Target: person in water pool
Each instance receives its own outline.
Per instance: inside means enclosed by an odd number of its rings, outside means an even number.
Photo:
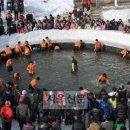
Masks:
[[[106,73],[103,74],[98,77],[97,84],[97,86],[104,87],[110,84],[107,76]]]
[[[72,73],[76,73],[78,70],[78,63],[76,59],[75,59],[73,55],[72,60]]]

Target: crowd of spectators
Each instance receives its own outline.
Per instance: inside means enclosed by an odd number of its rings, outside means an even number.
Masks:
[[[41,30],[54,29],[58,29],[62,30],[62,29],[66,30],[73,29],[90,29],[109,30],[116,30],[123,31],[128,33],[130,28],[130,27],[124,24],[122,20],[123,19],[120,19],[117,21],[114,19],[110,21],[109,20],[105,21],[104,20],[99,18],[99,19],[96,20],[92,17],[91,12],[89,9],[87,12],[83,12],[83,9],[79,9],[76,7],[74,7],[73,11],[69,13],[67,13],[63,15],[58,15],[55,17],[50,14],[50,16],[46,16],[41,20],[36,20],[33,16],[32,14],[28,14],[25,16],[23,12],[24,12],[24,7],[20,8],[18,8],[22,6],[18,4],[24,2],[22,1],[15,0],[14,4],[13,5],[14,8],[10,10],[7,10],[5,14],[7,23],[7,30],[5,30],[5,25],[3,25],[3,20],[4,19],[0,18],[0,35],[5,34],[20,33],[26,33],[32,31]],[[13,9],[13,13],[12,11]],[[13,14],[14,12],[14,16]]]
[[[38,130],[62,130],[61,124],[68,125],[71,127],[71,130],[87,130],[88,127],[91,130],[126,130],[126,118],[130,122],[130,94],[123,85],[117,89],[114,87],[110,93],[107,93],[105,89],[103,89],[96,95],[89,91],[81,87],[79,89],[73,98],[70,96],[64,99],[65,92],[63,88],[59,91],[47,91],[47,89],[40,90],[36,89],[36,91],[31,92],[27,93],[27,91],[23,90],[21,95],[14,87],[14,85],[11,81],[6,84],[7,89],[4,91],[0,91],[0,103],[1,111],[0,111],[2,118],[2,125],[5,130],[11,130],[12,119],[14,118],[18,121],[20,130],[37,130],[33,122],[38,121]],[[69,105],[63,102],[68,102],[72,105],[71,103],[77,99],[76,97],[80,97],[77,101],[79,100],[80,102],[78,106],[70,108],[71,109],[66,109],[66,105]],[[8,110],[8,113],[4,112],[4,108]],[[58,104],[58,108],[53,105]],[[8,115],[11,115],[9,119]],[[52,109],[47,109],[48,107]],[[45,104],[47,104],[47,108]],[[130,129],[130,124],[129,126]]]

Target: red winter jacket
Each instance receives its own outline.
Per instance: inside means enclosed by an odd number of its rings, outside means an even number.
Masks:
[[[11,107],[7,106],[3,106],[1,109],[0,113],[2,118],[2,120],[3,120],[7,122],[11,122],[13,117],[13,112]]]
[[[78,12],[76,8],[72,11],[72,15],[73,13],[76,18],[78,14]]]
[[[91,0],[88,0],[88,6],[92,5],[91,4]]]
[[[81,0],[81,2],[84,6],[85,5],[87,4],[87,0]]]

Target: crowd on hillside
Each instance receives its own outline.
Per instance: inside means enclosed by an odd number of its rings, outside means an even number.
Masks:
[[[76,7],[74,7],[73,11],[64,15],[58,15],[55,17],[50,14],[50,16],[46,16],[41,20],[36,20],[33,16],[32,14],[28,14],[25,16],[23,12],[24,12],[23,0],[15,0],[11,7],[13,7],[5,12],[7,26],[7,30],[5,30],[5,24],[3,24],[3,20],[0,16],[0,35],[6,34],[19,33],[26,33],[31,31],[42,30],[54,29],[58,29],[62,30],[62,29],[66,30],[73,29],[90,29],[109,30],[116,30],[123,31],[129,34],[130,26],[125,25],[122,20],[123,19],[120,19],[117,21],[114,19],[110,21],[103,21],[105,20],[98,18],[100,19],[94,20],[94,19],[91,14],[90,8],[89,7],[91,6],[87,6],[87,11],[83,11],[85,10],[81,8],[79,9]],[[1,6],[1,10],[2,8],[2,4],[0,4]],[[23,4],[18,4],[21,3]],[[84,5],[83,7],[85,7]],[[7,8],[9,9],[9,7]]]

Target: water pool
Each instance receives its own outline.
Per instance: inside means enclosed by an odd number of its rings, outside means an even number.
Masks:
[[[122,84],[126,84],[130,79],[130,61],[128,60],[127,59],[124,63],[121,56],[110,53],[101,53],[97,55],[95,53],[86,50],[78,52],[74,52],[71,50],[62,50],[64,51],[56,52],[49,52],[51,53],[45,52],[44,53],[38,52],[34,52],[32,55],[32,60],[36,61],[36,72],[35,76],[29,76],[26,70],[26,68],[29,62],[29,60],[22,58],[15,58],[14,61],[14,72],[18,72],[21,74],[22,78],[19,82],[20,89],[28,89],[28,86],[31,79],[36,76],[39,76],[41,79],[38,84],[38,88],[46,88],[49,90],[55,89],[58,90],[61,88],[65,88],[65,90],[78,90],[79,87],[82,86],[89,89],[94,91],[98,91],[99,89],[96,85],[96,81],[99,75],[105,72],[108,76],[112,85],[107,88],[108,89],[112,88],[112,86],[118,86]],[[5,64],[2,63],[0,67],[0,76],[6,81],[12,80],[12,75],[7,72],[6,69]],[[78,62],[79,70],[77,74],[72,74],[71,71],[71,65],[72,55],[73,57],[74,55]]]

